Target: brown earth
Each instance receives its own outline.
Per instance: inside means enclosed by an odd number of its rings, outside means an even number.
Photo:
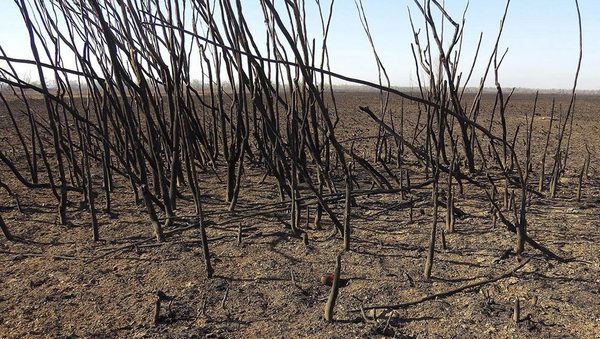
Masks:
[[[19,183],[4,164],[0,165],[0,178],[19,195],[24,214],[19,212],[12,197],[0,190],[0,213],[19,242],[0,241],[0,337],[28,337],[368,337],[372,336],[481,338],[540,337],[600,338],[600,182],[597,159],[600,154],[600,96],[580,96],[577,101],[569,164],[555,199],[533,196],[528,214],[530,236],[569,261],[550,260],[529,246],[524,257],[502,259],[503,252],[512,247],[516,237],[500,224],[494,229],[483,190],[467,185],[463,194],[456,197],[456,206],[467,214],[457,220],[456,233],[446,234],[447,251],[437,245],[432,280],[423,279],[423,269],[432,220],[431,187],[413,191],[410,196],[418,200],[413,222],[409,222],[409,209],[399,194],[364,195],[355,199],[358,206],[352,209],[352,250],[342,256],[342,277],[348,284],[341,288],[332,323],[323,321],[323,308],[330,289],[320,283],[321,275],[333,273],[336,254],[344,247],[339,237],[330,239],[332,223],[325,217],[322,230],[308,229],[309,245],[290,233],[285,204],[279,204],[274,179],[261,183],[262,169],[247,166],[237,211],[228,213],[224,202],[225,184],[208,172],[201,175],[211,255],[216,277],[206,279],[198,232],[184,221],[193,211],[191,201],[179,201],[178,214],[184,218],[169,229],[166,243],[155,243],[143,207],[135,204],[126,179],[118,179],[113,202],[116,219],[100,213],[100,242],[93,243],[88,211],[78,209],[79,195],[70,192],[69,226],[56,225],[56,201],[49,190],[28,190]],[[339,137],[347,146],[351,140],[357,140],[356,149],[371,158],[378,126],[357,108],[361,105],[379,108],[376,94],[340,92],[337,97],[340,112]],[[524,259],[530,262],[509,277],[446,297],[379,314],[378,319],[365,321],[357,309],[374,305],[399,304],[496,276],[519,265]],[[537,173],[547,130],[552,95],[541,95],[536,118],[533,169]],[[510,132],[525,121],[524,112],[532,111],[533,95],[515,95],[509,110]],[[1,147],[24,170],[24,159],[6,145],[15,142],[14,130],[3,107],[0,120]],[[577,174],[584,160],[586,143],[591,153],[592,164],[584,181],[582,202],[575,201]],[[163,303],[158,324],[153,324],[157,290],[173,298]],[[511,320],[515,297],[520,300],[522,321],[516,323]],[[424,181],[423,169],[411,166],[412,184]],[[414,124],[416,106],[406,104],[406,118]],[[558,95],[556,107],[564,111],[569,97]],[[368,176],[359,174],[362,190],[371,188]],[[400,101],[394,99],[390,105],[395,115],[399,115]],[[488,97],[482,111],[490,111],[494,97]],[[242,244],[237,243],[238,226],[243,225]],[[341,217],[343,199],[335,205]],[[442,227],[444,212],[442,207],[438,224]],[[35,108],[41,110],[44,104],[37,99]],[[488,112],[480,120],[487,126]]]

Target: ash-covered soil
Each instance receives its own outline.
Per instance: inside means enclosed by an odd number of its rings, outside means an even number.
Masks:
[[[215,275],[211,280],[206,277],[198,230],[187,221],[194,213],[191,194],[183,189],[177,212],[180,217],[168,231],[165,243],[156,243],[144,207],[134,203],[127,179],[117,179],[113,199],[114,215],[99,214],[101,241],[93,243],[89,212],[79,208],[80,194],[70,192],[69,226],[56,225],[56,200],[49,190],[30,190],[19,183],[4,164],[0,164],[0,179],[18,194],[23,212],[18,211],[14,199],[0,188],[0,213],[18,242],[0,241],[0,337],[136,337],[367,337],[371,336],[484,338],[559,337],[595,338],[600,336],[600,187],[598,156],[600,152],[600,98],[591,96],[578,97],[569,162],[556,198],[533,195],[527,212],[530,236],[566,260],[551,260],[529,246],[522,257],[504,256],[516,239],[500,222],[494,227],[484,190],[465,183],[463,194],[456,194],[456,207],[465,213],[456,220],[456,232],[445,234],[447,248],[443,250],[438,237],[432,280],[422,278],[433,215],[430,185],[406,194],[366,194],[358,196],[351,215],[352,234],[351,251],[343,254],[341,276],[346,285],[341,287],[332,324],[323,321],[323,309],[331,287],[321,284],[321,277],[334,272],[335,258],[344,246],[340,236],[332,237],[332,222],[324,215],[320,230],[313,225],[314,201],[302,210],[301,225],[308,235],[308,244],[289,230],[289,204],[281,203],[274,179],[268,178],[262,183],[263,169],[247,164],[237,210],[230,213],[224,200],[225,184],[210,172],[200,174],[210,251]],[[379,106],[376,94],[339,92],[339,139],[348,145],[354,139],[356,151],[371,158],[378,125],[357,109],[359,105]],[[524,266],[507,277],[444,297],[393,310],[360,313],[360,307],[401,304],[501,275],[526,261]],[[548,125],[552,95],[542,95],[535,123],[533,169],[537,174]],[[525,121],[523,112],[532,110],[533,95],[516,95],[509,109],[511,130]],[[0,110],[0,133],[5,151],[24,170],[23,157],[9,151],[15,136],[6,112]],[[585,177],[581,202],[575,200],[578,174],[586,155],[586,144],[591,154],[591,165]],[[413,185],[425,181],[425,172],[407,157]],[[416,117],[416,106],[406,105],[407,133],[411,133]],[[372,187],[368,175],[357,172],[358,190],[365,192]],[[155,324],[155,306],[159,291],[166,296]],[[341,219],[344,202],[332,195],[332,204]],[[520,322],[512,321],[515,297],[520,301]],[[443,228],[445,208],[440,208],[438,229]],[[399,116],[400,100],[391,101],[392,110]],[[411,198],[415,203],[412,222],[408,205]],[[558,102],[565,105],[569,98],[558,96]],[[242,240],[238,245],[238,229],[242,226]],[[400,173],[395,164],[388,165],[394,173]],[[100,193],[97,204],[104,204]],[[493,106],[493,96],[486,103]]]

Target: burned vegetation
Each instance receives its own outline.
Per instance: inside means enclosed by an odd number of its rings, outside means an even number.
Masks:
[[[4,237],[0,242],[0,335],[5,336],[214,336],[218,337],[277,336],[439,336],[446,337],[569,336],[594,337],[600,330],[598,205],[600,194],[594,161],[599,146],[598,113],[600,98],[576,92],[583,48],[579,34],[580,58],[573,61],[574,85],[566,94],[524,93],[502,87],[502,33],[511,2],[507,2],[491,51],[483,52],[481,36],[472,60],[461,60],[466,16],[455,18],[437,0],[415,1],[407,17],[415,38],[410,46],[418,85],[408,91],[392,86],[373,39],[361,0],[355,5],[380,73],[377,84],[331,71],[328,38],[335,3],[257,0],[255,13],[265,24],[257,29],[247,21],[247,1],[98,1],[15,1],[31,40],[22,42],[31,53],[31,59],[16,58],[0,49],[0,227]],[[17,65],[31,65],[39,82],[18,74]],[[341,82],[362,87],[334,87]]]

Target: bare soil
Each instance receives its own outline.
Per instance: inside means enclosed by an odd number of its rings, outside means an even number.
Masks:
[[[211,256],[216,276],[207,280],[199,240],[199,231],[185,221],[193,212],[190,193],[182,190],[187,200],[179,200],[177,214],[183,217],[167,230],[167,241],[156,244],[143,207],[135,204],[126,179],[116,180],[113,204],[115,216],[99,214],[101,242],[93,243],[89,213],[79,208],[80,194],[70,192],[69,226],[56,225],[56,201],[49,190],[29,190],[19,183],[4,164],[0,165],[0,179],[18,194],[24,211],[19,213],[13,200],[4,190],[0,191],[0,213],[13,234],[20,239],[14,243],[0,238],[0,337],[131,337],[361,337],[381,336],[413,338],[445,337],[470,338],[551,337],[600,338],[600,164],[600,96],[578,96],[568,166],[556,198],[532,196],[528,216],[530,235],[568,261],[550,260],[529,246],[522,257],[502,258],[516,239],[501,223],[493,227],[484,191],[469,184],[456,198],[456,206],[466,214],[457,220],[455,233],[446,234],[447,250],[442,250],[438,237],[432,280],[422,278],[432,220],[431,187],[415,190],[403,200],[400,194],[363,195],[356,198],[357,206],[352,209],[352,250],[342,256],[342,277],[346,283],[340,290],[332,324],[323,321],[323,309],[330,287],[321,284],[321,277],[334,271],[335,257],[344,246],[341,237],[330,238],[332,224],[325,215],[320,231],[312,223],[314,206],[310,206],[307,246],[289,230],[289,206],[280,203],[274,180],[260,182],[264,172],[260,168],[247,165],[237,211],[228,213],[224,200],[225,184],[209,172],[200,174]],[[377,94],[370,93],[339,92],[339,138],[347,145],[355,139],[357,151],[371,160],[378,126],[357,108],[361,105],[379,109]],[[367,306],[403,303],[493,277],[519,265],[524,259],[530,262],[509,277],[446,297],[399,309],[379,312],[376,320],[355,311]],[[552,98],[557,97],[556,109],[566,110],[567,96],[541,95],[536,117],[533,171],[536,184]],[[26,174],[23,156],[10,151],[9,143],[17,142],[7,112],[0,110],[1,146]],[[521,94],[513,98],[508,119],[513,132],[533,106],[533,95]],[[586,143],[591,153],[591,166],[585,178],[581,203],[575,200],[578,173],[584,161]],[[158,290],[172,298],[163,302],[157,325],[153,320]],[[412,184],[423,182],[425,174],[422,168],[410,166]],[[515,297],[521,302],[521,321],[515,323],[512,319]],[[415,124],[417,106],[406,104],[406,118]],[[359,174],[360,190],[371,188],[367,174]],[[418,201],[411,223],[407,201],[412,197]],[[400,113],[401,101],[393,100],[390,104],[396,118]],[[483,111],[490,111],[494,100],[490,96]],[[236,239],[239,226],[243,228],[241,245]],[[38,99],[34,108],[42,112],[44,102]],[[342,198],[334,205],[341,218]],[[439,226],[443,225],[444,208],[440,209]],[[301,224],[306,223],[306,210],[302,211]],[[487,126],[488,112],[480,120]],[[549,151],[547,164],[553,162]],[[97,206],[103,206],[101,194]]]

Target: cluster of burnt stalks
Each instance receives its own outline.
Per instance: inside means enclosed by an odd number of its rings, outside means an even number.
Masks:
[[[50,190],[58,203],[58,224],[68,223],[67,204],[78,198],[89,211],[94,241],[102,236],[97,213],[111,214],[115,178],[125,178],[135,203],[143,204],[157,241],[164,241],[164,230],[185,217],[176,213],[184,192],[192,195],[195,211],[193,222],[201,232],[208,275],[212,275],[201,194],[200,175],[219,177],[230,212],[235,210],[247,166],[262,168],[265,177],[274,178],[281,201],[289,206],[291,231],[298,235],[307,232],[299,223],[302,210],[312,206],[317,227],[322,217],[332,220],[335,232],[344,236],[344,249],[350,250],[351,208],[358,194],[395,193],[404,196],[412,188],[431,189],[434,214],[425,275],[430,277],[436,237],[454,229],[454,190],[468,183],[488,194],[492,216],[517,235],[514,250],[519,255],[527,243],[553,257],[552,253],[527,235],[527,205],[532,195],[543,195],[548,185],[554,196],[568,159],[575,100],[576,79],[571,99],[553,132],[554,108],[541,164],[533,166],[531,143],[538,96],[526,116],[527,123],[510,136],[505,117],[513,91],[506,93],[500,84],[499,73],[505,53],[498,49],[509,0],[491,54],[482,57],[481,38],[466,73],[459,68],[463,42],[465,16],[456,22],[436,0],[414,1],[418,20],[409,13],[415,41],[411,44],[419,89],[409,94],[392,87],[373,40],[361,1],[355,5],[379,69],[379,83],[372,83],[329,71],[328,34],[335,7],[333,0],[327,2],[257,0],[255,4],[264,26],[249,25],[245,1],[211,0],[127,0],[123,1],[15,0],[29,35],[30,59],[17,59],[0,50],[0,95],[17,137],[2,141],[0,160],[25,187],[34,190]],[[351,145],[338,139],[340,127],[333,80],[367,86],[380,92],[381,104],[377,109],[362,107],[354,114],[366,114],[380,127],[373,158],[357,153]],[[409,125],[403,116],[393,118],[388,101],[396,95],[418,106],[418,118]],[[482,94],[493,76],[497,95],[492,112],[481,111]],[[468,85],[473,83],[475,65],[482,60],[485,66],[473,95],[465,96]],[[36,82],[18,74],[16,66],[26,64],[36,70]],[[372,190],[356,190],[358,174],[372,179]],[[446,206],[446,227],[439,231],[437,225],[439,204]],[[425,173],[425,180],[411,183],[409,173]],[[318,15],[319,27],[307,27],[309,15]],[[552,132],[559,141],[554,151],[547,149]],[[343,217],[333,204],[344,199]],[[13,237],[0,218],[6,237]],[[31,104],[43,97],[43,108]],[[532,184],[532,173],[538,177],[539,185]],[[483,112],[490,125],[480,123]],[[554,154],[548,167],[546,153]],[[524,140],[525,150],[516,146]],[[202,74],[197,81],[191,74]],[[503,193],[505,203],[498,202]]]

